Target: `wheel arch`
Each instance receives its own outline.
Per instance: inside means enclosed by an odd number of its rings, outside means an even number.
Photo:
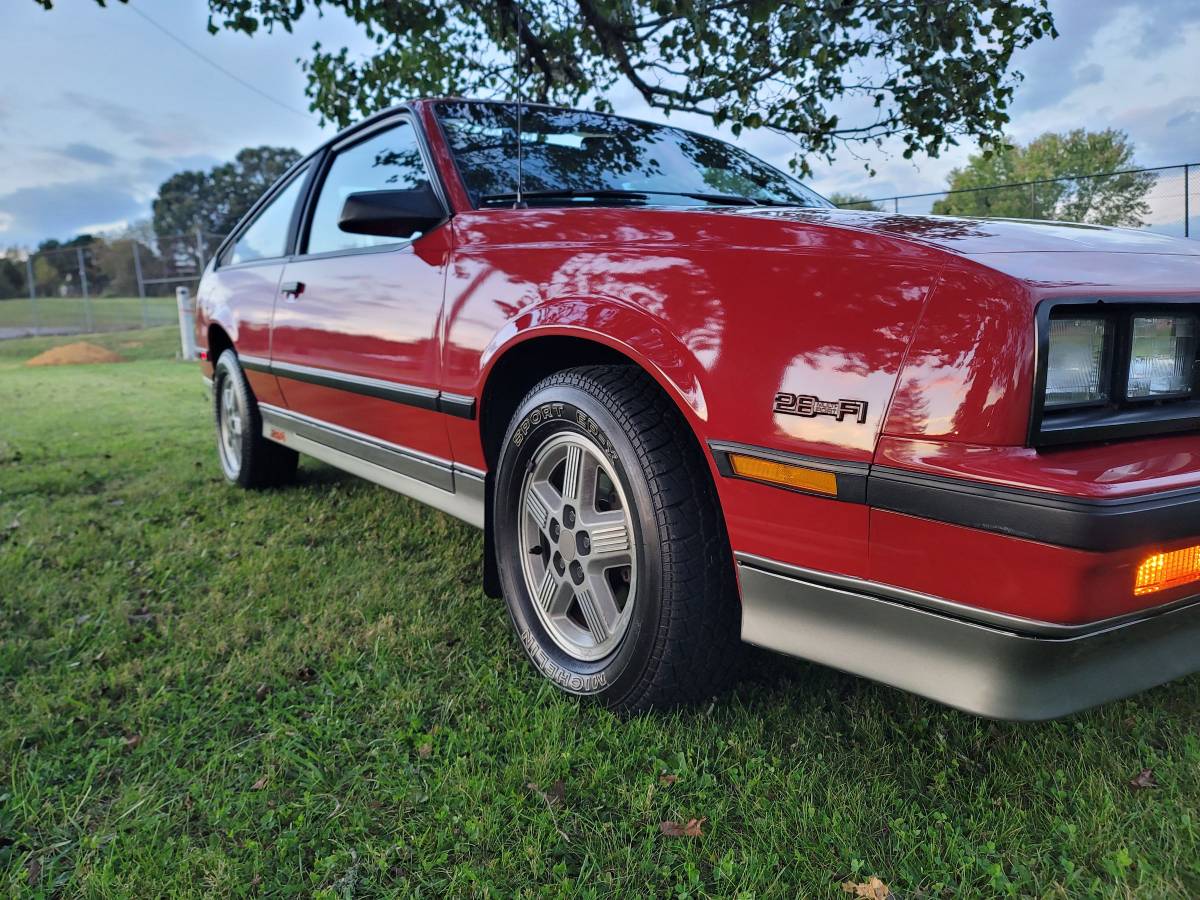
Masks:
[[[235,349],[233,341],[223,326],[215,322],[211,322],[207,329],[207,348],[209,361],[214,365],[224,351],[228,349]]]
[[[479,431],[488,473],[485,488],[485,529],[484,590],[490,597],[502,597],[495,557],[492,518],[495,474],[500,448],[512,416],[528,392],[543,379],[562,370],[589,365],[627,365],[637,367],[648,375],[679,412],[701,457],[706,463],[717,495],[712,461],[698,426],[707,419],[707,409],[699,378],[699,363],[689,354],[681,353],[682,345],[660,328],[641,332],[645,340],[667,352],[672,362],[664,369],[633,346],[588,328],[557,325],[527,330],[511,338],[485,357],[486,361],[479,398]]]
[[[687,421],[696,436],[708,418],[707,400],[702,384],[704,369],[692,351],[658,320],[638,309],[613,301],[564,299],[527,310],[503,328],[482,355],[479,401],[481,441],[489,468],[495,463],[505,427],[523,396],[544,377],[566,368],[592,364],[626,364],[638,366],[655,381]]]

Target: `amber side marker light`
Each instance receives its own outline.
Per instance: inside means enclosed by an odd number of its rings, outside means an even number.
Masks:
[[[1139,565],[1136,576],[1134,590],[1135,595],[1143,595],[1174,587],[1200,579],[1200,544],[1176,551],[1152,554]]]
[[[736,453],[729,453],[728,458],[733,472],[740,477],[777,485],[837,497],[836,476],[832,473],[772,461]]]

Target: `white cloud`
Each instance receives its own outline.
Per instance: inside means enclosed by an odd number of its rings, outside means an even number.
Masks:
[[[68,237],[82,230],[89,223],[118,221],[136,216],[145,210],[145,203],[131,186],[109,178],[85,181],[56,183],[40,187],[26,187],[0,196],[0,216],[8,217],[9,225],[5,234],[20,243],[34,243],[46,237]]]
[[[1026,75],[1016,90],[1009,134],[1023,143],[1049,131],[1114,127],[1127,130],[1136,147],[1140,165],[1153,166],[1200,161],[1200,97],[1196,96],[1194,70],[1200,55],[1200,4],[1192,0],[1056,0],[1051,4],[1061,36],[1055,41],[1043,40],[1015,56],[1014,67]],[[975,147],[961,146],[936,159],[902,160],[900,142],[891,142],[882,150],[865,151],[879,172],[875,179],[866,178],[846,155],[834,167],[820,167],[813,186],[822,191],[847,190],[879,196],[941,190],[952,168],[963,164]]]

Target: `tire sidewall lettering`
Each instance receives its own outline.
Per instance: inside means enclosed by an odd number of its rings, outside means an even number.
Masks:
[[[521,640],[530,658],[538,669],[548,678],[573,693],[593,693],[608,686],[608,675],[604,672],[593,674],[580,674],[566,669],[554,661],[541,646],[530,628],[526,627],[521,632]]]
[[[613,415],[591,396],[584,393],[580,402],[596,406],[595,413],[569,400],[551,399],[526,408],[517,423],[510,428],[505,450],[495,498],[498,563],[506,597],[515,596],[507,604],[523,649],[538,671],[563,690],[578,695],[624,692],[622,685],[637,679],[638,661],[648,648],[641,646],[647,637],[645,621],[647,599],[657,594],[657,563],[647,566],[648,549],[640,562],[639,579],[652,589],[639,588],[636,610],[623,640],[614,652],[600,661],[586,662],[574,659],[556,647],[537,618],[517,560],[510,571],[501,548],[518,533],[519,488],[525,470],[540,445],[554,434],[566,430],[580,432],[592,441],[614,465],[635,508],[632,516],[638,540],[645,525],[639,521],[639,510],[648,507],[648,495],[636,481],[641,468],[623,458],[608,429],[597,419]],[[577,393],[579,389],[565,385],[557,386],[556,393]]]
[[[592,416],[572,404],[561,402],[542,403],[524,416],[513,431],[511,441],[514,446],[519,448],[524,445],[532,431],[536,430],[538,426],[555,421],[566,421],[575,425],[594,441],[611,461],[619,465],[620,460],[612,441]]]

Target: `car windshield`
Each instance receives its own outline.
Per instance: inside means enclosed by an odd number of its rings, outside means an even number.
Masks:
[[[541,205],[687,205],[716,204],[827,207],[832,205],[794,179],[745,152],[722,141],[670,127],[655,125],[604,114],[527,105],[522,108],[521,137],[524,200]],[[441,102],[436,110],[459,170],[476,206],[511,206],[516,193],[516,105],[480,102]]]

